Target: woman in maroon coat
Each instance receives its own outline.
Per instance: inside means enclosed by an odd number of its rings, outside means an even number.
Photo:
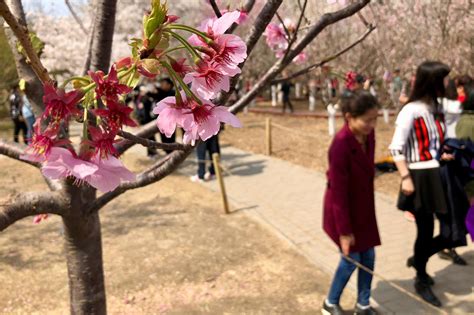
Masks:
[[[360,92],[356,94],[352,93],[343,99],[342,109],[346,122],[343,128],[336,134],[329,151],[329,169],[327,175],[328,180],[324,203],[324,209],[323,228],[332,240],[337,244],[343,255],[335,275],[327,298],[324,303],[322,310],[323,314],[344,314],[339,305],[339,299],[356,266],[343,257],[347,256],[373,270],[375,258],[374,246],[381,245],[375,215],[374,190],[374,155],[375,143],[374,128],[376,123],[378,111],[378,102],[369,92]],[[358,296],[355,314],[376,314],[369,304],[372,276],[368,273],[359,269],[358,280]]]

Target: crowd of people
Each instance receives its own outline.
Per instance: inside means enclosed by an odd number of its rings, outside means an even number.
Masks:
[[[401,94],[397,99],[400,104],[393,138],[389,148],[401,178],[401,185],[397,207],[413,217],[417,230],[413,253],[407,260],[406,265],[415,269],[414,289],[422,299],[434,306],[441,307],[442,303],[432,289],[435,279],[427,273],[426,267],[430,257],[437,253],[459,265],[466,265],[466,261],[456,253],[455,248],[467,245],[467,234],[474,232],[469,230],[468,212],[474,211],[474,173],[471,167],[474,155],[474,90],[472,78],[467,75],[450,77],[451,68],[440,62],[427,61],[418,66],[415,74],[408,84],[397,82],[396,90]],[[334,138],[329,151],[329,161],[328,180],[324,203],[324,230],[337,245],[342,253],[341,261],[336,271],[327,298],[323,304],[322,313],[327,314],[344,314],[338,303],[344,288],[356,267],[353,260],[373,271],[375,263],[374,247],[381,244],[376,220],[374,198],[374,132],[379,104],[376,97],[361,85],[362,79],[356,74],[350,74],[354,79],[351,85],[342,96],[340,104],[345,120],[345,125]],[[370,304],[372,274],[359,268],[358,281],[358,295],[355,314],[377,314]],[[435,217],[439,220],[440,233],[434,238]]]

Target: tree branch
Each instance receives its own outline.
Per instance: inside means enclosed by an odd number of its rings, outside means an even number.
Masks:
[[[311,27],[306,35],[302,38],[285,58],[277,60],[273,66],[268,70],[252,88],[252,89],[243,96],[234,104],[230,107],[230,111],[235,114],[249,104],[262,90],[266,88],[281,71],[290,64],[294,57],[295,57],[328,26],[348,17],[359,11],[371,1],[369,0],[360,0],[353,3],[345,8],[335,12],[324,14],[316,24]]]
[[[351,44],[330,57],[324,59],[320,62],[309,66],[293,74],[286,78],[281,78],[273,80],[270,84],[277,84],[284,81],[292,79],[305,74],[317,68],[321,67],[325,64],[337,58],[353,48],[360,43],[365,40],[376,27],[369,24],[369,27],[366,32],[355,41]]]
[[[218,6],[215,1],[216,0],[209,0],[210,3],[213,9],[215,14],[218,17],[216,18],[220,18],[222,15],[219,8],[218,7]]]
[[[156,182],[162,179],[173,172],[188,156],[192,152],[193,148],[192,146],[186,146],[186,149],[182,151],[175,151],[158,161],[148,169],[137,175],[136,181],[122,184],[113,191],[104,194],[91,203],[87,211],[90,213],[99,210],[109,202],[129,190],[143,187]]]
[[[85,35],[87,35],[87,31],[79,17],[77,15],[69,0],[65,0],[65,4],[66,4],[71,14],[78,24],[81,29]]]
[[[69,210],[70,206],[67,199],[62,192],[27,192],[25,193],[21,193],[11,196],[7,202],[0,205],[0,231],[4,230],[15,222],[28,216],[33,216],[33,215],[50,213],[60,215],[64,215]]]
[[[148,138],[154,135],[158,132],[158,128],[155,121],[151,121],[145,125],[140,128],[135,134],[136,137],[147,138]],[[136,144],[136,142],[134,142],[128,139],[125,139],[120,141],[114,145],[116,149],[119,153],[121,155]]]
[[[29,32],[27,26],[21,25],[12,13],[6,3],[2,0],[0,3],[0,14],[5,20],[17,38],[24,49],[25,53],[29,60],[32,68],[39,79],[44,83],[52,83],[53,81],[44,67],[41,62],[33,47],[29,37]]]
[[[289,44],[291,36],[291,35],[288,29],[280,15],[279,15],[277,11],[275,14],[278,20],[279,20],[283,27],[286,35],[286,39]]]
[[[249,14],[253,8],[256,1],[257,0],[247,0],[246,4],[242,7],[242,11],[247,12],[245,13]],[[233,23],[231,27],[226,31],[226,34],[232,34],[238,26],[238,24],[237,23]]]
[[[358,12],[366,6],[371,0],[359,0],[353,2],[346,7],[340,10],[330,13],[323,14],[319,20],[313,25],[302,39],[296,43],[296,45],[283,61],[284,64],[288,64],[290,62],[312,41],[328,26],[353,15]]]
[[[185,145],[178,143],[163,143],[151,140],[149,140],[125,131],[120,131],[119,130],[118,135],[126,139],[130,140],[134,142],[150,148],[156,148],[166,150],[183,150],[187,147]]]
[[[245,40],[247,48],[247,59],[242,63],[238,67],[242,69],[258,41],[262,35],[268,25],[277,11],[283,0],[268,0],[265,5],[261,10],[256,19],[256,21],[252,28],[250,29],[249,34]],[[221,92],[219,96],[216,100],[216,104],[223,105],[226,103],[240,77],[240,73],[231,78],[229,92]]]
[[[41,167],[41,163],[24,160],[20,158],[20,155],[25,154],[24,150],[26,147],[18,144],[6,142],[6,141],[0,139],[0,155],[4,155],[8,157],[16,160],[20,162],[26,163],[33,166],[37,167]]]

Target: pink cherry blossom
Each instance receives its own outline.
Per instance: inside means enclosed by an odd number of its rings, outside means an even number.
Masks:
[[[225,70],[222,66],[217,63],[210,61],[203,60],[195,67],[195,71],[187,74],[184,78],[184,82],[188,84],[191,83],[194,90],[195,90],[206,99],[212,99],[216,97],[219,91],[229,91],[230,85],[230,77],[224,74]]]
[[[53,179],[61,179],[72,176],[79,180],[81,180],[97,171],[98,167],[94,164],[78,158],[76,157],[67,149],[59,147],[52,147],[50,153],[50,154],[44,163],[41,169],[44,176]]]
[[[42,221],[47,219],[48,218],[48,214],[40,214],[35,216],[34,217],[33,222],[34,224],[38,224]]]
[[[92,79],[96,84],[96,88],[95,90],[97,99],[104,97],[107,101],[111,100],[115,101],[118,100],[118,96],[122,94],[126,94],[131,92],[131,88],[124,84],[120,84],[118,78],[116,68],[115,63],[110,69],[107,79],[102,71],[93,72],[91,71],[88,73]]]
[[[300,64],[305,62],[307,60],[307,56],[305,52],[302,52],[298,54],[293,60],[296,64]]]
[[[71,116],[80,115],[81,111],[77,107],[78,102],[83,97],[82,92],[78,90],[74,90],[66,93],[64,89],[58,88],[57,89],[48,83],[44,85],[44,92],[43,101],[45,105],[45,109],[42,117],[46,119],[49,118],[51,119],[53,123],[58,123],[62,120],[68,120]]]
[[[183,122],[186,117],[191,114],[184,112],[184,104],[177,104],[176,97],[172,96],[173,97],[167,97],[157,103],[157,104],[153,110],[154,114],[158,115],[157,121],[157,125],[161,133],[165,134],[169,139],[175,131],[177,126],[183,126]],[[183,93],[181,93],[181,98],[185,101],[187,96]]]
[[[93,187],[102,192],[108,192],[113,190],[119,186],[122,181],[134,181],[136,178],[135,174],[130,171],[124,166],[120,160],[112,156],[108,156],[106,159],[102,159],[98,156],[92,157],[91,163],[97,167],[96,171],[91,174],[84,177],[83,179]]]
[[[196,140],[201,139],[205,141],[219,132],[221,123],[227,123],[234,127],[242,127],[241,123],[236,116],[229,112],[227,107],[221,106],[217,106],[201,98],[202,105],[198,104],[195,100],[188,100],[186,103],[187,110],[183,111],[193,114],[192,115],[184,117],[183,126],[185,133],[183,137],[183,141],[186,145],[190,143],[194,145]]]
[[[282,26],[275,23],[269,23],[264,33],[264,36],[266,36],[266,41],[268,45],[272,48],[279,46],[281,46],[287,44],[287,41],[285,32]]]
[[[95,148],[95,154],[102,158],[106,158],[110,155],[116,156],[118,153],[113,144],[119,140],[114,140],[119,130],[113,129],[109,131],[105,131],[100,128],[89,126],[88,130],[92,140],[84,140],[84,142],[90,145]]]

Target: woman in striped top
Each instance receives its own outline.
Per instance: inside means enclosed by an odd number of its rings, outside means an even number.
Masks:
[[[440,236],[433,238],[434,226],[434,213],[446,213],[447,209],[439,168],[439,162],[435,159],[445,137],[445,126],[441,108],[438,102],[438,98],[443,97],[445,92],[444,79],[450,72],[450,68],[443,63],[427,61],[421,64],[417,70],[414,86],[408,102],[399,112],[396,123],[396,129],[390,147],[389,147],[402,179],[400,196],[398,202],[398,208],[405,211],[410,211],[414,213],[417,229],[417,237],[414,247],[414,257],[408,259],[407,265],[415,267],[417,274],[415,281],[415,288],[418,294],[429,303],[439,307],[441,303],[430,288],[435,283],[426,271],[426,264],[432,255],[449,246],[449,241]]]

